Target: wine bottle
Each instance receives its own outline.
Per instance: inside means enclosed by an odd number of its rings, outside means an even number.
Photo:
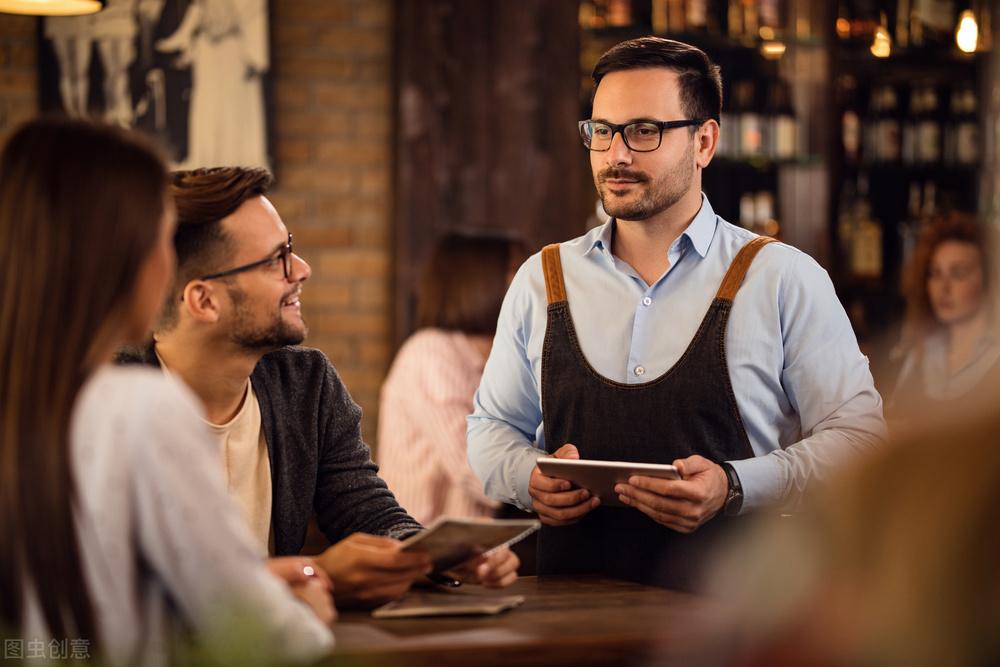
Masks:
[[[689,29],[700,31],[704,31],[708,29],[709,21],[709,13],[708,0],[687,0],[685,16],[686,23]]]
[[[877,125],[877,160],[881,162],[897,162],[900,157],[901,140],[900,125],[898,115],[898,100],[895,89],[891,86],[886,86],[880,89],[880,100]]]
[[[613,27],[626,27],[632,25],[632,9],[630,0],[607,0],[607,25]]]
[[[895,23],[895,43],[900,48],[905,48],[909,45],[910,19],[911,9],[910,4],[910,0],[897,0]]]
[[[977,163],[979,159],[979,137],[978,104],[977,95],[973,86],[969,85],[963,88],[960,99],[959,109],[955,123],[955,151],[956,162],[961,165],[971,165]]]
[[[933,86],[926,86],[922,92],[923,101],[920,114],[916,123],[916,155],[918,163],[927,164],[935,164],[941,161],[941,124],[938,117],[939,111],[938,93]]]
[[[950,48],[954,41],[954,34],[956,22],[955,0],[912,0],[915,20],[922,34],[922,39],[924,43]]]
[[[769,191],[764,190],[756,193],[754,197],[754,225],[752,231],[763,236],[777,237],[780,230],[780,226],[774,214],[774,195]]]
[[[861,119],[858,107],[857,96],[857,82],[851,77],[845,76],[839,79],[839,89],[843,91],[846,100],[841,119],[841,140],[845,158],[848,163],[858,163],[861,153]]]
[[[882,230],[880,224],[872,217],[871,206],[868,196],[868,185],[867,178],[859,175],[858,196],[856,203],[855,226],[851,250],[851,265],[852,273],[856,276],[864,278],[878,279],[882,276],[883,266]]]
[[[763,147],[763,121],[758,91],[753,80],[744,80],[737,84],[737,96],[741,110],[740,121],[740,131],[739,156],[746,158],[753,158],[761,156]]]
[[[773,128],[771,133],[773,144],[773,155],[776,159],[783,160],[792,159],[798,154],[797,143],[799,132],[799,123],[792,105],[790,85],[785,81],[779,80],[774,83],[775,100],[772,115]]]
[[[921,218],[921,191],[920,184],[916,181],[910,182],[906,218],[901,221],[898,226],[898,233],[900,238],[901,258],[901,266],[908,266],[915,251],[917,240],[922,229]]]

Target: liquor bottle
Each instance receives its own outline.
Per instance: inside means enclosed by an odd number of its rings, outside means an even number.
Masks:
[[[786,81],[776,80],[772,85],[770,112],[769,118],[771,124],[769,148],[771,157],[778,160],[787,160],[795,157],[797,153],[796,143],[799,132],[798,122],[792,106],[790,86]]]
[[[709,26],[709,4],[708,0],[687,0],[686,5],[685,18],[688,28],[697,31],[706,31]]]
[[[581,29],[588,30],[604,27],[605,23],[604,6],[604,2],[598,2],[598,0],[582,0],[579,6],[578,13],[578,18]]]
[[[779,36],[783,32],[784,20],[782,2],[779,0],[759,0],[759,35],[762,39],[771,40]]]
[[[774,194],[766,190],[757,192],[754,196],[754,224],[751,231],[764,236],[777,237],[780,231],[780,226],[774,215]]]
[[[881,88],[874,88],[870,90],[868,109],[861,123],[861,153],[864,163],[874,163],[879,161],[878,152],[878,129]]]
[[[882,244],[882,227],[871,215],[871,205],[868,199],[868,184],[866,176],[859,176],[858,193],[858,198],[855,204],[855,217],[850,259],[851,272],[857,277],[876,279],[882,277],[883,267]]]
[[[853,246],[855,229],[855,208],[856,190],[854,182],[846,180],[841,190],[838,202],[837,245],[839,252],[845,266],[850,270],[851,264],[851,250]]]
[[[756,87],[753,80],[744,80],[736,83],[736,98],[741,111],[739,122],[739,156],[745,158],[754,158],[762,155],[763,145],[763,121]]]
[[[991,51],[993,46],[992,15],[992,0],[981,0],[975,7],[977,10],[979,33],[979,48],[984,51]]]
[[[911,0],[898,0],[896,8],[895,27],[895,43],[900,48],[905,48],[909,46],[910,41],[909,37],[911,16]]]
[[[906,218],[901,221],[898,226],[898,233],[900,238],[901,260],[901,267],[908,266],[913,256],[916,246],[917,240],[922,229],[921,210],[921,191],[920,184],[916,181],[910,182]]]
[[[606,17],[607,25],[611,27],[626,27],[633,24],[631,0],[607,0],[607,12]]]
[[[731,39],[738,40],[743,40],[746,36],[744,27],[743,4],[740,0],[728,0],[726,15],[726,33]]]
[[[962,88],[959,99],[958,109],[954,116],[953,124],[955,135],[954,143],[955,155],[955,162],[960,165],[971,165],[977,163],[979,159],[979,137],[978,104],[976,93],[974,87],[970,85]]]
[[[814,38],[814,12],[811,0],[790,0],[790,4],[788,8],[788,16],[786,21],[787,31],[795,36],[796,39],[803,41],[808,41]]]
[[[719,143],[717,151],[719,156],[726,158],[733,158],[738,156],[740,113],[738,103],[734,95],[735,86],[729,85],[723,96],[723,105],[720,117],[720,132]],[[725,87],[728,82],[722,83]]]
[[[880,24],[880,13],[876,0],[854,0],[851,4],[851,11],[849,19],[849,31],[851,40],[870,45],[876,30]]]
[[[901,157],[904,165],[913,165],[917,163],[917,120],[922,112],[924,103],[922,98],[923,88],[912,87],[909,92],[908,112],[905,117],[902,127],[902,138]]]
[[[668,0],[652,0],[651,5],[651,24],[652,30],[655,35],[665,35],[671,33],[671,27],[669,21],[669,17]]]
[[[926,44],[947,47],[951,47],[954,41],[954,33],[956,22],[955,0],[912,0],[914,20],[911,24],[911,36],[914,30],[920,33],[921,41]]]
[[[749,192],[745,192],[740,196],[739,203],[739,225],[747,229],[752,229],[755,223],[756,218],[755,203],[755,197],[753,193]]]
[[[949,116],[944,128],[943,155],[943,160],[944,164],[951,166],[958,163],[957,154],[957,138],[958,122],[961,112],[961,108],[963,103],[962,96],[962,92],[958,86],[951,88],[948,106]]]
[[[841,120],[841,140],[846,161],[853,164],[859,161],[861,153],[861,120],[857,104],[857,83],[851,76],[846,76],[839,79],[838,88],[843,94],[846,99]]]
[[[684,0],[668,0],[668,12],[670,31],[677,33],[682,33],[689,27],[686,25]]]
[[[917,162],[923,164],[935,164],[941,161],[941,124],[938,117],[939,109],[938,93],[933,86],[926,86],[923,90],[920,114],[916,118],[916,140],[915,153]]]
[[[759,17],[757,0],[742,0],[743,27],[745,39],[757,39],[759,32]]]
[[[879,101],[877,109],[875,159],[880,162],[897,162],[900,157],[901,140],[900,125],[898,115],[898,100],[895,89],[889,85],[878,89]]]

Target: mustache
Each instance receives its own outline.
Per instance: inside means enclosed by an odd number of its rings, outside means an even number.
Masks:
[[[642,182],[650,180],[648,176],[642,172],[619,168],[609,168],[599,173],[598,180],[602,183],[609,179],[627,179]]]

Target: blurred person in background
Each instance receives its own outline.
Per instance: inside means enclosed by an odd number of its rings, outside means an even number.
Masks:
[[[907,317],[898,353],[904,359],[888,409],[889,417],[894,420],[925,414],[929,408],[941,408],[973,396],[1000,360],[1000,347],[996,338],[995,309],[990,300],[992,274],[986,229],[973,218],[956,214],[933,224],[922,233],[907,276]]]
[[[515,267],[524,259],[525,251],[522,243],[501,237],[449,235],[440,240],[433,252],[418,294],[418,330],[401,346],[381,391],[377,453],[382,475],[402,506],[422,524],[443,515],[474,517],[493,515],[501,505],[483,494],[482,485],[467,463],[466,424],[491,346],[502,301]]]
[[[1000,430],[1000,410],[995,404],[990,413],[973,422],[950,421],[893,443],[846,470],[805,504],[806,510],[798,520],[784,520],[756,527],[727,554],[746,575],[736,580],[723,575],[733,567],[720,566],[715,590],[733,605],[706,645],[702,664],[747,667],[798,666],[935,667],[939,666],[984,667],[1000,664],[1000,575],[996,565],[1000,547],[995,510],[1000,502],[1000,452],[996,435]]]
[[[312,660],[331,649],[333,638],[326,624],[334,619],[329,581],[305,570],[304,560],[277,562],[271,572],[285,576],[293,591],[264,566],[235,504],[226,495],[214,443],[199,418],[200,408],[194,396],[177,382],[146,369],[123,369],[108,364],[119,345],[145,339],[166,295],[175,264],[172,242],[175,220],[165,163],[155,149],[125,131],[78,121],[45,120],[30,122],[13,133],[0,160],[0,471],[0,634],[26,641],[73,643],[75,657],[96,658],[113,665],[170,663],[174,631],[184,627],[205,650],[234,630],[253,628],[243,647],[265,660]]]

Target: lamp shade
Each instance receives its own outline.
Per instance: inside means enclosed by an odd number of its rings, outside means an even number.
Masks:
[[[6,13],[43,16],[67,16],[92,14],[102,10],[103,4],[100,0],[0,0],[0,13]]]

